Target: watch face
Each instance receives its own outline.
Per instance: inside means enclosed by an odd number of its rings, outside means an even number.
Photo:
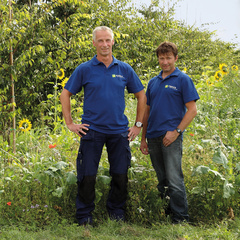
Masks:
[[[136,126],[138,127],[142,127],[142,123],[140,122],[136,122]]]

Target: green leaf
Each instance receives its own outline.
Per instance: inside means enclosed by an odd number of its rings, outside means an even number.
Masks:
[[[57,187],[59,188],[55,189],[56,190],[52,192],[53,196],[60,197],[62,196],[63,192],[63,187]]]
[[[77,178],[73,172],[68,172],[67,175],[67,179],[66,180],[68,184],[75,184],[77,182]]]
[[[50,166],[47,171],[51,170],[49,171],[55,172],[59,170],[60,169],[52,166]]]
[[[68,167],[69,165],[65,162],[61,161],[57,163],[56,162],[55,167],[58,169],[63,169]]]
[[[207,172],[211,169],[210,168],[202,165],[200,166],[198,166],[195,170],[194,172],[200,174],[204,174],[209,173]]]
[[[49,98],[53,98],[55,96],[52,94],[48,94],[47,96],[48,100]]]
[[[216,176],[220,177],[221,180],[225,180],[225,178],[218,172],[214,170],[213,170],[210,168],[206,166],[200,165],[202,166],[198,166],[195,170],[193,174],[194,176],[197,172],[197,174],[203,174],[212,173]]]
[[[223,192],[224,192],[223,196],[224,198],[228,198],[232,196],[230,195],[233,195],[235,192],[233,185],[226,180],[225,180],[223,188]]]
[[[11,181],[13,180],[9,177],[5,177],[5,180],[7,181]]]
[[[108,185],[110,183],[111,179],[109,176],[104,175],[100,175],[99,177],[98,175],[98,180],[102,182],[103,184]]]
[[[237,163],[236,166],[237,170],[240,171],[240,163]]]
[[[235,184],[238,186],[240,186],[240,175],[237,175],[235,178]]]
[[[228,168],[227,164],[228,162],[227,158],[221,150],[222,149],[218,148],[214,155],[212,160],[216,163],[221,164],[223,165],[226,170]]]

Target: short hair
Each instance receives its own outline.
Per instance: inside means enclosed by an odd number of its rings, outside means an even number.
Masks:
[[[165,54],[171,52],[172,52],[175,57],[178,55],[178,51],[177,47],[174,43],[166,41],[162,43],[161,43],[156,50],[156,53],[157,57],[161,54]]]
[[[112,30],[113,29],[108,28],[110,27],[104,26],[100,26],[96,27],[93,31],[92,36],[93,34],[93,40],[96,41],[96,33],[99,31],[107,31],[111,34],[112,38],[113,41],[114,37],[114,34]]]

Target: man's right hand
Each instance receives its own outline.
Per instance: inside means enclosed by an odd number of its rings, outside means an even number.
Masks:
[[[78,124],[70,123],[72,124],[67,124],[68,129],[73,132],[77,134],[78,136],[83,137],[81,136],[88,134],[84,131],[88,131],[89,129],[87,128],[91,125],[87,124]]]

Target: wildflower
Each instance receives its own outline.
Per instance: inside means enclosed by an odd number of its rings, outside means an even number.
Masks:
[[[32,127],[32,126],[31,122],[27,119],[23,118],[24,119],[19,122],[19,127],[21,130],[21,131],[25,132],[29,131]]]
[[[46,205],[43,207],[48,208],[48,205]]]
[[[193,133],[189,133],[191,134],[189,135],[193,137],[195,135]]]
[[[234,65],[231,67],[233,71],[238,71],[238,66]]]
[[[222,80],[223,74],[223,72],[219,70],[219,71],[216,72],[214,76],[215,80],[218,81]]]
[[[64,88],[69,78],[65,77],[67,78],[64,78],[64,79],[61,83],[62,88]]]
[[[36,208],[37,208],[41,205],[36,204],[35,207]]]
[[[63,69],[61,68],[62,69],[58,70],[56,74],[57,76],[60,80],[64,78],[65,74]]]
[[[186,73],[187,72],[187,68],[185,67],[184,66],[183,72]]]
[[[7,205],[11,206],[11,202],[7,202]]]
[[[228,74],[228,66],[227,65],[223,63],[224,64],[220,64],[219,67],[219,69],[222,71],[223,75]]]
[[[56,144],[52,145],[54,144],[50,144],[49,147],[50,148],[55,148],[56,146]]]
[[[144,209],[141,207],[137,208],[137,209],[139,212],[140,213],[144,212]]]
[[[32,204],[31,207],[32,209],[35,208]]]

